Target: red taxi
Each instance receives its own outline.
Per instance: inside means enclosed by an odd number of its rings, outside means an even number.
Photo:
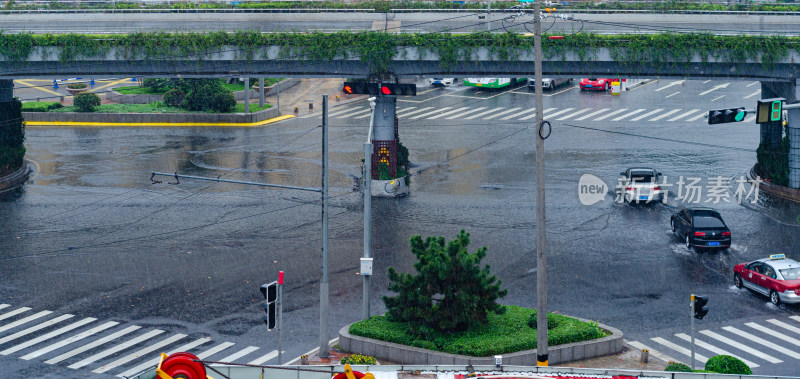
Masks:
[[[745,287],[769,297],[771,302],[776,305],[782,303],[800,303],[800,263],[791,259],[787,259],[784,254],[774,254],[769,257],[746,263],[737,264],[734,268],[734,283],[737,288]]]

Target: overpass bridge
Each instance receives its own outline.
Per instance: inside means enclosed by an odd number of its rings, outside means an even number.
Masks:
[[[465,36],[446,34],[334,33],[297,33],[263,34],[255,32],[199,34],[140,33],[129,35],[95,36],[78,35],[34,36],[26,34],[0,35],[0,102],[10,100],[13,95],[13,78],[86,76],[189,77],[251,77],[264,76],[362,78],[372,75],[403,77],[433,76],[484,77],[532,77],[534,70],[532,39],[515,34],[473,34]],[[662,77],[762,81],[762,97],[785,97],[789,103],[797,101],[800,75],[800,38],[697,35],[630,35],[604,36],[574,34],[562,39],[544,40],[542,75],[550,77]],[[790,164],[792,188],[800,188],[800,137],[791,142]],[[762,143],[778,148],[783,130],[773,130],[762,125]],[[790,135],[800,136],[800,110],[791,110],[790,115]]]

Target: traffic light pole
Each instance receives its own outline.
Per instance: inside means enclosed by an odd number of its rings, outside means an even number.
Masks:
[[[328,322],[329,294],[328,263],[328,204],[327,200],[328,196],[328,95],[323,95],[322,110],[322,218],[322,275],[320,285],[320,345],[318,354],[320,358],[328,358],[330,353],[330,347],[328,343]]]
[[[689,306],[689,310],[691,329],[691,367],[693,371],[695,368],[695,325],[694,318],[695,320],[694,314],[695,294],[691,294],[691,300]]]
[[[282,324],[283,302],[283,293],[284,271],[279,271],[278,290],[278,328],[279,332],[278,339],[278,365],[282,364],[282,334],[283,329]]]
[[[542,66],[541,29],[541,0],[537,0],[534,4],[534,18],[535,22],[534,41],[535,65],[535,81],[536,143],[536,224],[537,239],[536,241],[537,263],[537,366],[549,366],[548,351],[547,306],[547,287],[546,244],[546,219],[545,204],[544,139],[542,134],[543,116]]]

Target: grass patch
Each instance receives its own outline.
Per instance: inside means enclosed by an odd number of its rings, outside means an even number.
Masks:
[[[97,107],[94,113],[215,113],[213,112],[191,112],[181,108],[175,107],[167,106],[160,102],[155,102],[148,104],[103,104]],[[259,107],[257,103],[250,105],[250,113],[270,108],[271,104],[265,104],[265,107]],[[70,106],[52,110],[52,112],[77,112],[76,106]],[[232,113],[244,113],[244,104],[238,102]]]
[[[138,86],[131,86],[117,87],[113,90],[121,94],[130,95],[163,95],[165,92],[153,91],[150,87],[142,86],[136,85]]]
[[[501,315],[489,313],[488,324],[462,332],[448,335],[430,330],[413,335],[408,333],[409,327],[407,323],[388,321],[385,316],[374,316],[351,325],[349,332],[354,335],[411,346],[449,353],[482,357],[526,350],[535,349],[537,344],[537,330],[529,327],[527,323],[530,316],[536,310],[513,306],[505,306],[506,312]],[[604,337],[611,334],[601,329],[594,324],[561,315],[550,313],[547,317],[557,319],[559,324],[548,332],[548,342],[550,346],[589,340]]]
[[[26,102],[22,104],[22,112],[47,112],[51,110],[61,108],[62,104],[59,102]]]

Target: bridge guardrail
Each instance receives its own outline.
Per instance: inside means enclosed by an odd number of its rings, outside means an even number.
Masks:
[[[279,9],[269,8],[255,8],[177,9],[138,8],[134,9],[0,9],[0,14],[39,14],[100,13],[125,14],[148,13],[383,13],[371,8],[283,8]],[[725,11],[703,10],[650,10],[578,9],[560,8],[556,13],[585,14],[674,14],[697,15],[762,15],[795,16],[800,15],[800,11],[796,12],[780,11]],[[487,13],[486,9],[390,9],[390,13]],[[520,11],[515,9],[497,9],[490,12],[494,14],[515,13]]]

